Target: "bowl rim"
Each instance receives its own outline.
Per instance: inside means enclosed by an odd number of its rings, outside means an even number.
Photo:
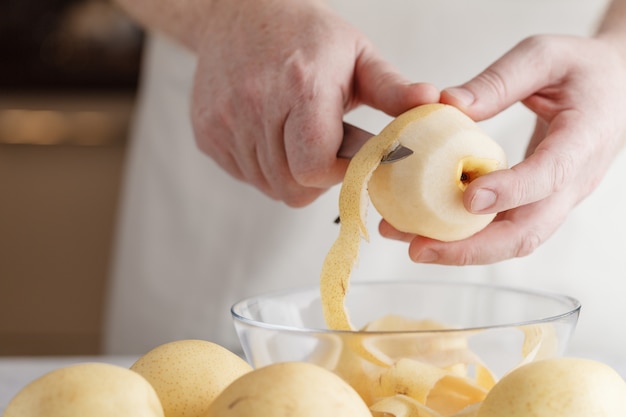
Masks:
[[[243,298],[232,304],[230,311],[233,320],[247,325],[270,330],[289,332],[313,334],[361,335],[420,334],[436,334],[483,331],[493,329],[529,326],[562,321],[574,316],[574,324],[576,324],[582,305],[578,299],[572,296],[552,291],[512,285],[455,280],[419,279],[412,279],[408,280],[362,280],[351,282],[350,287],[385,285],[420,285],[457,286],[500,291],[530,295],[562,302],[565,312],[537,319],[513,322],[458,328],[451,328],[420,330],[378,330],[374,331],[352,330],[336,330],[324,328],[301,327],[265,322],[243,316],[236,311],[238,307],[257,299],[268,297],[276,297],[292,293],[301,293],[319,289],[319,284],[310,284],[281,289]]]

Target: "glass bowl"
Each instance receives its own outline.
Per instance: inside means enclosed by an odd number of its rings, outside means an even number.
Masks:
[[[278,362],[295,361],[312,362],[338,373],[354,386],[364,382],[352,375],[354,368],[366,369],[370,378],[401,360],[407,358],[457,374],[463,374],[474,379],[483,378],[486,371],[495,382],[513,368],[530,361],[562,355],[575,328],[581,306],[577,300],[569,296],[520,288],[477,283],[438,281],[417,281],[352,282],[346,298],[346,306],[353,325],[359,331],[335,331],[327,329],[322,313],[318,285],[251,297],[234,304],[231,310],[236,330],[247,359],[254,368]],[[346,355],[347,350],[357,354]]]

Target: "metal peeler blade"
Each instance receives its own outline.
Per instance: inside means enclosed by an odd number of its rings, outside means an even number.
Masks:
[[[340,158],[351,159],[366,141],[373,137],[373,134],[348,123],[343,122],[344,132],[343,140],[337,155]],[[381,162],[382,164],[395,162],[410,156],[413,152],[410,148],[400,145],[382,158]]]

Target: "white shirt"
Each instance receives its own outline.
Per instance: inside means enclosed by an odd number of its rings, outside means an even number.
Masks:
[[[107,319],[106,350],[110,353],[142,353],[161,343],[176,339],[207,338],[235,350],[239,349],[229,310],[233,303],[245,296],[317,282],[324,257],[337,235],[337,186],[305,209],[293,209],[269,199],[250,186],[233,179],[196,148],[189,120],[189,99],[196,58],[169,39],[156,34],[148,40],[139,106],[128,159]],[[584,306],[571,349],[572,354],[619,357],[626,349],[626,303],[622,300],[626,287],[626,199],[623,192],[626,164],[622,155],[593,195],[578,206],[558,232],[532,255],[488,266],[452,267],[413,264],[408,257],[406,244],[381,238],[376,232],[379,217],[371,207],[368,222],[372,241],[362,244],[360,260],[352,280],[436,278],[493,282],[561,292],[579,298]],[[430,82],[441,88],[467,81],[529,34],[540,33],[590,34],[607,1],[603,0],[428,0],[333,0],[328,2],[343,16],[363,31],[404,75],[413,80]],[[511,163],[521,159],[534,123],[533,115],[519,104],[483,124],[485,130],[505,147]],[[390,118],[363,107],[347,115],[346,119],[373,132],[379,132]]]

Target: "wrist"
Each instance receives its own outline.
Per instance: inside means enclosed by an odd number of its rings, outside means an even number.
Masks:
[[[185,13],[187,20],[185,27],[185,32],[179,39],[195,52],[201,49],[206,43],[223,42],[229,42],[230,36],[235,36],[242,31],[248,31],[261,30],[265,27],[271,26],[274,21],[281,21],[279,16],[287,14],[297,8],[303,9],[321,6],[327,7],[325,0],[300,0],[295,2],[291,0],[189,0]]]
[[[621,56],[623,61],[626,63],[626,0],[614,0],[609,6],[601,23],[594,37],[611,47]]]
[[[603,43],[608,48],[613,51],[618,58],[620,63],[621,62],[624,69],[626,72],[626,33],[625,33],[617,37],[615,33],[605,33],[599,32],[593,37],[597,40]]]

